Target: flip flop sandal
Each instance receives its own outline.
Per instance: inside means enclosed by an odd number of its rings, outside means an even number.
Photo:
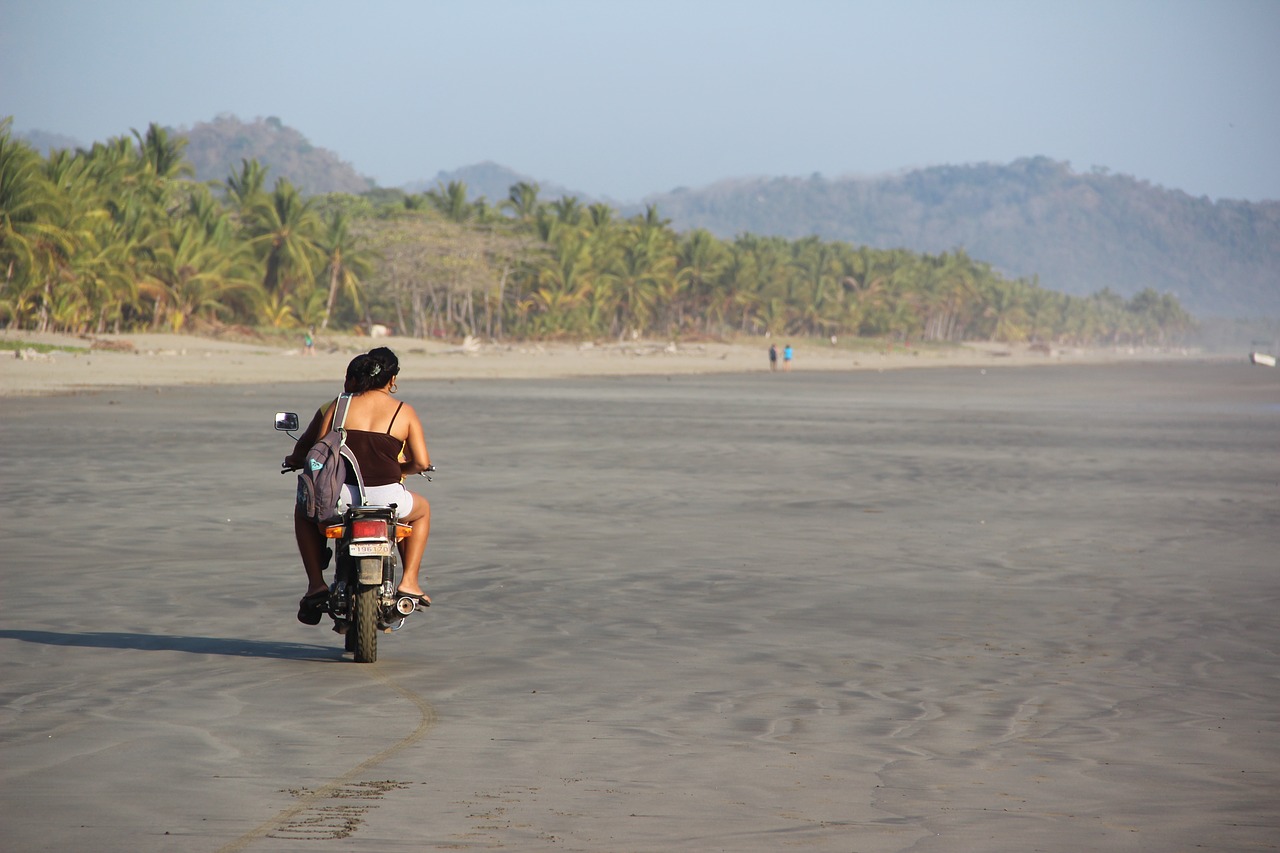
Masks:
[[[300,601],[297,616],[299,622],[308,625],[318,625],[322,618],[324,605],[327,601],[328,590],[321,590],[303,597]]]
[[[428,607],[432,604],[429,598],[426,594],[415,594],[400,590],[396,590],[396,598],[407,598],[413,600],[416,606],[423,607]]]

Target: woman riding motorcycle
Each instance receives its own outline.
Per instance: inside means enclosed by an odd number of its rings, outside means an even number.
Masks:
[[[354,358],[348,365],[344,392],[352,395],[345,420],[346,442],[358,461],[368,503],[387,505],[395,502],[400,520],[412,526],[412,533],[400,543],[403,572],[397,595],[415,599],[423,606],[431,602],[419,584],[420,567],[429,534],[430,508],[427,499],[406,489],[402,478],[428,470],[430,461],[420,420],[412,406],[394,399],[399,360],[389,348],[379,347]],[[294,519],[295,535],[308,580],[308,590],[299,603],[298,619],[305,624],[319,624],[328,589],[322,574],[331,556],[322,531],[296,507]],[[297,442],[294,451],[283,461],[286,468],[301,468],[308,450],[330,430],[335,399],[319,409]],[[339,512],[360,501],[354,476],[349,476],[339,506]]]

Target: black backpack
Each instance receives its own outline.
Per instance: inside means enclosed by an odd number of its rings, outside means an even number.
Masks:
[[[348,477],[348,470],[353,471],[363,504],[364,488],[358,464],[352,451],[345,444],[345,420],[351,396],[343,394],[337,398],[330,431],[317,442],[306,454],[303,468],[298,477],[297,502],[305,516],[316,524],[320,524],[336,516],[342,488]]]

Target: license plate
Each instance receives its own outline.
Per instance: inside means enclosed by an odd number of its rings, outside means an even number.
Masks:
[[[349,546],[349,554],[354,557],[381,556],[389,556],[391,545],[389,542],[369,542],[367,543],[351,543]]]

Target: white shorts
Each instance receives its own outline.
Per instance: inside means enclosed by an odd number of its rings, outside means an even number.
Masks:
[[[401,482],[383,485],[366,487],[365,494],[369,505],[396,505],[397,518],[402,519],[411,513],[414,505],[413,495]],[[348,507],[359,502],[356,486],[344,483],[338,507],[339,513],[345,512]]]

